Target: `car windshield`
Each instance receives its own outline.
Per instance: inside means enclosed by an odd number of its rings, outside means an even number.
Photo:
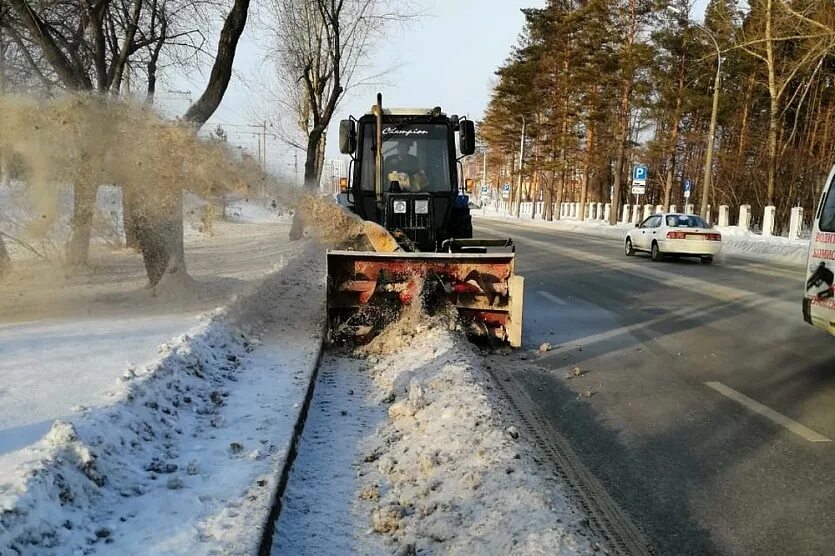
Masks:
[[[448,142],[448,127],[442,124],[412,124],[397,130],[393,124],[383,124],[383,191],[388,191],[393,187],[400,191],[414,191],[447,192],[452,190],[449,167]],[[366,191],[374,191],[374,155],[373,146],[375,135],[375,123],[366,123],[363,127],[363,150],[362,189]]]
[[[709,224],[699,216],[691,215],[668,215],[666,218],[666,224],[668,227],[681,228],[710,228]]]

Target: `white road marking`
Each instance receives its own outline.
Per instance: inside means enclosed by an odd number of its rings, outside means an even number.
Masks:
[[[538,291],[538,293],[547,299],[559,305],[567,305],[567,303],[563,300],[546,291]]]
[[[744,405],[749,409],[765,417],[792,432],[811,442],[830,442],[830,439],[787,417],[762,404],[719,382],[705,382],[704,384],[725,396]]]

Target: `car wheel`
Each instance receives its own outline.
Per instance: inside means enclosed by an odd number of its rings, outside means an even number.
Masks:
[[[662,261],[663,257],[661,253],[657,242],[653,242],[651,249],[651,261],[658,262]]]
[[[708,264],[706,265],[712,264],[713,260],[713,256],[702,256],[701,259],[702,264]]]
[[[625,242],[625,255],[628,256],[633,256],[635,253],[635,251],[630,237],[629,239],[628,236]]]

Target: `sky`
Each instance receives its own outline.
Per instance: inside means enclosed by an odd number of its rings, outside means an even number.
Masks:
[[[467,115],[476,121],[481,118],[488,103],[495,70],[506,60],[523,27],[524,19],[521,8],[543,6],[546,0],[416,0],[418,10],[426,14],[419,22],[391,29],[388,39],[374,56],[374,67],[368,71],[373,74],[385,71],[383,82],[374,86],[358,87],[350,91],[339,107],[329,131],[327,158],[339,158],[336,138],[338,121],[352,115],[358,117],[368,111],[378,91],[383,93],[384,105],[406,107],[442,107],[447,114]],[[245,29],[235,61],[235,74],[222,104],[205,128],[213,129],[219,122],[229,134],[230,142],[254,151],[256,140],[250,128],[238,126],[261,122],[265,108],[254,83],[255,76],[266,67],[262,46],[263,30],[253,23]],[[273,172],[293,172],[293,149],[268,136],[267,159]],[[201,93],[208,75],[208,71],[203,75],[196,75],[172,83],[172,90],[191,90],[194,100]],[[167,100],[173,111],[182,113],[188,107],[188,96],[169,92]],[[701,21],[708,0],[695,0],[692,17]]]

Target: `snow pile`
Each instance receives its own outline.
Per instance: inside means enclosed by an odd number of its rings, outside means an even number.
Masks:
[[[372,529],[403,553],[573,554],[593,552],[596,543],[583,523],[583,514],[572,504],[559,482],[538,464],[533,448],[511,423],[507,407],[468,342],[443,327],[424,324],[387,330],[364,350],[382,403],[389,403],[388,421],[375,432],[368,444],[359,473],[364,478],[359,497],[370,518]],[[396,344],[390,336],[399,335],[399,349],[388,349]]]
[[[0,554],[63,554],[100,552],[118,554],[157,553],[199,554],[255,552],[281,469],[321,340],[321,256],[313,249],[267,278],[259,290],[225,308],[206,314],[200,324],[170,343],[161,345],[158,359],[143,367],[126,369],[110,405],[89,409],[68,421],[56,421],[45,438],[32,447],[0,456]]]
[[[809,239],[791,239],[779,236],[764,237],[749,230],[743,230],[736,226],[716,228],[722,235],[722,249],[725,254],[739,255],[751,258],[761,259],[788,264],[804,265],[807,261],[809,249]]]

